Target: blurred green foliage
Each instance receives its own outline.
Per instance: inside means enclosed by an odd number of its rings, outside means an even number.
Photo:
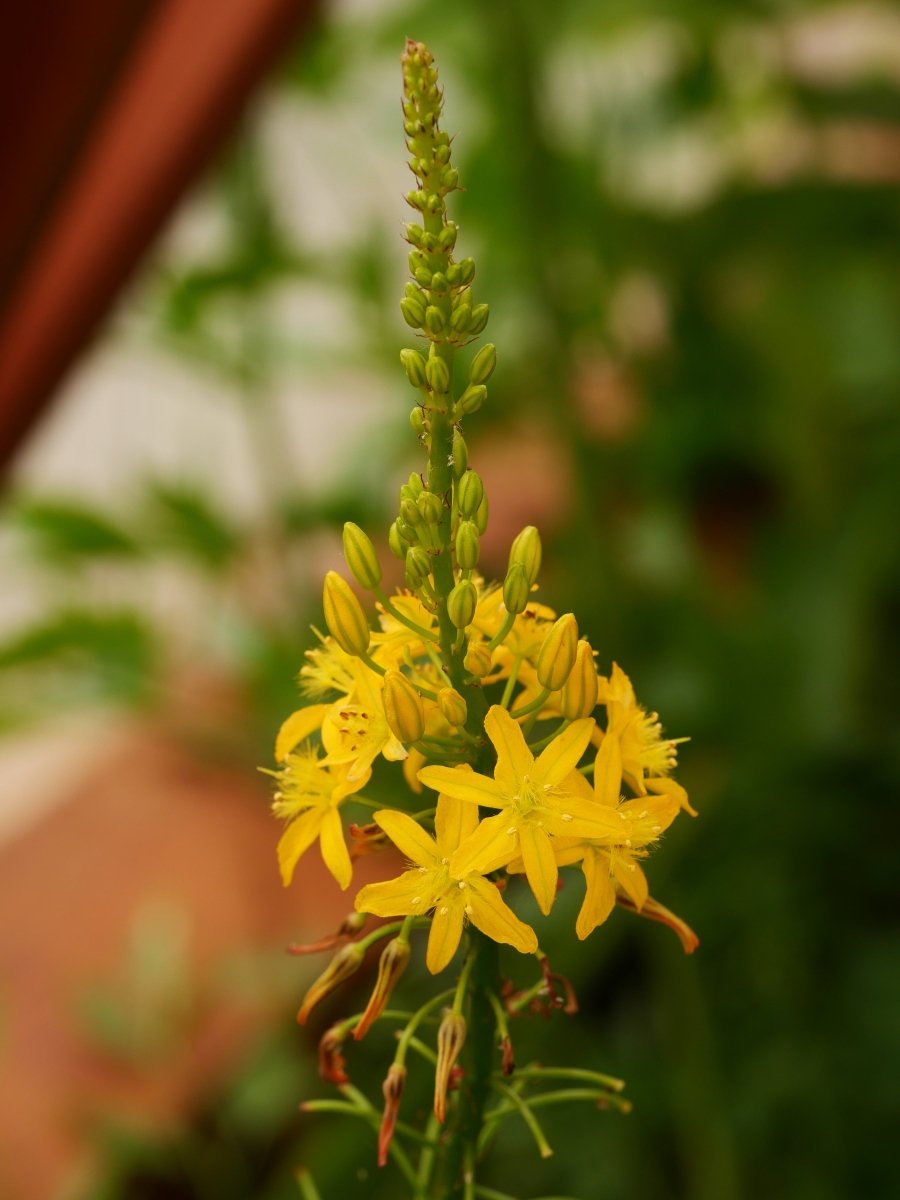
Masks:
[[[485,1181],[517,1197],[552,1191],[607,1200],[828,1200],[895,1195],[891,1131],[898,1107],[900,948],[896,934],[897,654],[900,583],[900,213],[896,187],[900,108],[896,69],[878,47],[897,38],[896,13],[884,5],[539,2],[462,0],[451,7],[421,2],[331,12],[294,48],[272,88],[321,114],[387,77],[400,88],[396,58],[406,32],[431,44],[448,87],[447,128],[461,128],[455,151],[465,188],[457,202],[466,250],[475,253],[502,357],[480,429],[534,427],[562,448],[571,473],[572,509],[546,540],[544,597],[558,609],[572,608],[601,655],[621,662],[674,736],[689,732],[681,775],[703,815],[673,831],[664,861],[650,863],[654,893],[691,922],[703,944],[691,961],[663,931],[619,915],[583,947],[561,931],[553,964],[576,982],[583,1014],[521,1031],[520,1062],[554,1039],[554,1059],[593,1064],[627,1078],[635,1114],[548,1113],[546,1127],[557,1157],[538,1166],[523,1130],[505,1131]],[[377,184],[361,175],[336,196],[352,236],[328,249],[284,230],[252,125],[214,180],[230,233],[224,253],[198,266],[160,265],[144,297],[157,339],[242,389],[250,437],[278,438],[268,387],[275,369],[319,370],[325,356],[301,330],[285,345],[266,326],[264,300],[273,288],[308,279],[341,289],[357,318],[345,355],[376,376],[393,371],[405,335],[395,308],[404,250],[356,200]],[[293,1165],[310,1165],[323,1196],[397,1197],[397,1179],[375,1170],[372,1135],[337,1118],[294,1119],[294,1102],[316,1090],[291,1032],[278,1031],[270,1048],[169,1147],[109,1142],[110,1177],[98,1198],[296,1196]],[[249,759],[286,710],[317,588],[302,572],[271,579],[293,606],[262,620],[233,574],[263,530],[237,526],[191,481],[149,481],[132,519],[53,499],[18,500],[7,518],[58,578],[76,561],[128,564],[179,554],[212,584],[213,607],[238,588],[225,654],[256,723]],[[160,631],[141,610],[96,612],[83,605],[51,612],[0,649],[3,672],[48,665],[75,690],[159,702]],[[283,564],[314,530],[350,519],[378,528],[387,498],[354,463],[331,493],[313,496],[289,483],[274,495],[265,527]],[[403,382],[397,381],[398,419],[392,464],[407,454]],[[396,108],[374,116],[374,123],[403,155]],[[379,1066],[371,1052],[350,1065],[377,1095]],[[238,305],[238,338],[217,335],[222,306]],[[333,134],[351,165],[359,150],[347,125]],[[571,883],[560,907],[577,908],[579,884]]]

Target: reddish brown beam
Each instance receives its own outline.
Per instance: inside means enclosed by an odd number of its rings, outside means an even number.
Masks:
[[[187,184],[200,172],[232,127],[248,95],[314,8],[312,0],[169,0],[157,8],[146,24],[105,106],[16,285],[0,328],[0,464],[7,460],[98,323]]]

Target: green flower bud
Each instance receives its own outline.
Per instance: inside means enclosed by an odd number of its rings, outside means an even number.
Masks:
[[[477,591],[471,580],[461,580],[455,585],[447,599],[447,611],[451,621],[457,629],[464,629],[473,621],[477,604]]]
[[[418,589],[428,577],[431,571],[431,559],[427,552],[420,546],[412,546],[407,552],[405,562],[405,577],[407,585],[414,590]]]
[[[436,147],[435,160],[438,164],[444,165],[448,163],[450,159],[450,148],[448,144],[442,144]]]
[[[348,567],[354,577],[361,586],[372,591],[379,586],[382,578],[381,567],[374,547],[370,539],[356,523],[346,522],[343,528],[343,552]]]
[[[464,285],[470,284],[474,278],[475,274],[475,263],[473,258],[469,257],[462,260],[458,263],[460,274],[460,282]]]
[[[488,323],[489,311],[489,304],[483,303],[475,306],[472,311],[468,327],[468,332],[473,335],[477,335],[481,333]]]
[[[411,190],[405,197],[406,201],[410,206],[419,211],[425,211],[428,199],[424,191],[420,190]]]
[[[415,500],[412,500],[409,496],[405,496],[401,499],[400,508],[400,515],[406,524],[414,528],[422,523],[422,518]]]
[[[370,641],[370,631],[365,614],[359,601],[347,582],[334,571],[329,571],[324,579],[323,602],[326,625],[335,641],[347,654],[361,656],[367,653]]]
[[[432,356],[427,361],[425,365],[426,379],[431,390],[437,393],[445,393],[449,390],[450,382],[449,367],[442,357]]]
[[[398,522],[396,520],[390,525],[388,536],[388,542],[391,553],[402,562],[405,558],[409,543],[403,536],[400,531]]]
[[[478,533],[484,533],[487,526],[487,492],[483,496],[473,519],[478,529]]]
[[[432,335],[436,335],[442,332],[445,326],[445,316],[441,309],[432,305],[426,307],[424,318],[424,326],[427,332]]]
[[[418,536],[414,527],[410,526],[409,523],[404,520],[402,516],[398,516],[396,521],[398,532],[401,538],[407,543],[407,547],[416,544],[418,540]]]
[[[420,267],[414,271],[414,277],[417,283],[426,288],[431,286],[433,279],[432,272],[426,267]]]
[[[442,294],[447,291],[448,283],[447,277],[443,272],[437,271],[432,275],[431,282],[431,289],[436,294]]]
[[[443,207],[442,199],[440,195],[436,193],[431,193],[427,199],[427,211],[433,214],[439,213]]]
[[[422,241],[425,235],[424,229],[419,225],[415,223],[411,223],[406,226],[406,235],[409,242],[416,247],[421,247]]]
[[[489,343],[481,347],[472,361],[469,372],[470,383],[474,385],[485,384],[493,372],[496,365],[496,348],[494,344]]]
[[[460,412],[465,415],[471,415],[479,410],[487,396],[487,387],[483,384],[468,386],[457,402],[457,406]]]
[[[464,667],[472,675],[480,679],[487,675],[491,669],[492,663],[492,653],[486,642],[470,643],[464,659]]]
[[[406,348],[400,352],[400,359],[408,379],[412,386],[423,389],[427,386],[427,380],[425,368],[426,364],[424,356],[418,350]]]
[[[454,288],[460,284],[460,271],[459,264],[455,263],[451,263],[448,267],[446,273],[447,283]]]
[[[414,276],[418,269],[428,266],[428,260],[426,255],[419,249],[412,249],[408,255],[408,264],[410,273]]]
[[[408,743],[415,742],[422,736],[425,726],[425,715],[422,699],[409,679],[400,671],[389,669],[384,676],[382,697],[386,721],[390,730],[401,742]]]
[[[472,315],[472,310],[470,304],[464,303],[454,307],[451,318],[451,327],[456,332],[463,332],[468,330]]]
[[[468,452],[467,445],[463,436],[458,428],[454,429],[452,443],[452,462],[454,475],[457,479],[466,471],[468,464]]]
[[[441,248],[446,251],[452,250],[455,246],[458,234],[458,228],[456,224],[449,221],[438,236],[438,241]],[[448,158],[449,156],[449,147],[446,147]]]
[[[474,521],[465,520],[460,523],[457,531],[455,544],[457,560],[459,567],[464,570],[471,570],[477,566],[479,554],[479,531]]]
[[[403,318],[407,325],[414,329],[420,328],[424,322],[425,306],[405,295],[400,302],[400,308]]]
[[[441,174],[441,182],[442,188],[446,191],[451,191],[457,187],[459,178],[459,173],[457,169],[448,166]]]
[[[438,702],[441,713],[451,726],[464,726],[468,716],[466,701],[459,692],[449,686],[440,690],[438,694]]]
[[[542,687],[554,691],[561,689],[566,682],[573,668],[577,652],[578,636],[577,622],[573,614],[569,613],[559,618],[549,629],[539,650],[536,662],[536,674]]]
[[[412,429],[417,436],[421,436],[427,429],[427,422],[423,408],[418,405],[411,410],[410,417],[410,424]]]
[[[592,649],[587,641],[579,640],[577,647],[575,663],[569,677],[560,692],[560,708],[563,716],[568,720],[577,720],[591,716],[597,703],[598,693],[598,679]]]
[[[525,572],[521,564],[516,562],[511,565],[504,580],[503,591],[503,601],[508,612],[517,615],[523,612],[527,606],[530,596],[531,589]]]
[[[509,562],[510,567],[515,562],[520,563],[524,569],[529,585],[533,585],[537,580],[542,560],[542,548],[539,532],[535,526],[526,526],[515,538],[510,549]]]
[[[479,475],[473,470],[467,470],[459,480],[457,492],[457,500],[460,512],[465,519],[473,519],[484,495],[484,485]]]
[[[441,499],[432,492],[423,490],[418,498],[417,505],[418,510],[424,522],[431,525],[438,525],[443,517],[444,509]]]
[[[417,471],[412,471],[405,486],[410,489],[411,498],[417,499],[424,489],[424,484],[421,476]]]

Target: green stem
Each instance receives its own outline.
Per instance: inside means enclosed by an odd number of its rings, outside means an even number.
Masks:
[[[382,589],[378,588],[374,591],[377,598],[387,613],[400,623],[414,632],[424,640],[439,644],[440,640],[433,632],[424,628],[411,619],[406,617],[391,601]]]

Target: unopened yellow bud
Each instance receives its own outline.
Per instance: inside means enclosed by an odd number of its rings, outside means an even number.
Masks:
[[[408,940],[396,937],[388,942],[380,956],[376,983],[366,1009],[353,1034],[355,1040],[360,1040],[382,1013],[396,984],[404,973],[410,958],[410,946]]]
[[[473,620],[477,604],[477,591],[471,580],[461,580],[454,587],[447,598],[447,610],[451,621],[457,629],[465,629]]]
[[[374,547],[370,539],[360,527],[352,522],[346,522],[343,528],[343,552],[348,567],[356,580],[362,587],[373,590],[379,586],[382,578],[381,567]]]
[[[446,1100],[451,1071],[457,1060],[465,1042],[466,1034],[466,1020],[461,1014],[449,1012],[444,1015],[438,1030],[437,1041],[437,1062],[435,1070],[435,1086],[434,1111],[438,1120],[443,1124],[446,1114]]]
[[[323,601],[326,624],[336,643],[347,653],[354,656],[361,656],[367,653],[370,641],[370,631],[364,611],[358,599],[346,581],[334,571],[329,571],[324,579]]]
[[[406,348],[400,352],[400,359],[409,381],[414,387],[423,389],[427,386],[426,367],[426,360],[418,350]]]
[[[411,589],[416,590],[425,582],[431,571],[431,559],[427,552],[420,546],[413,546],[407,552],[405,562],[405,576],[407,584]]]
[[[424,490],[420,494],[417,501],[417,507],[423,521],[428,524],[435,525],[439,524],[444,512],[443,504],[440,498],[432,492]]]
[[[470,284],[474,278],[475,274],[475,261],[470,257],[460,261],[458,265],[459,269],[460,283],[464,285]]]
[[[484,485],[479,475],[473,470],[466,470],[459,480],[457,491],[457,501],[461,515],[468,520],[473,518],[479,506],[484,495]]]
[[[503,599],[507,612],[517,615],[523,612],[527,606],[530,596],[530,587],[524,569],[520,563],[514,562],[509,569],[503,585]]]
[[[341,983],[352,976],[359,968],[364,958],[364,949],[357,943],[351,943],[342,947],[333,957],[323,973],[316,979],[306,993],[297,1016],[297,1022],[304,1025],[312,1008],[323,998],[334,990]]]
[[[492,652],[484,641],[470,644],[464,659],[464,668],[473,676],[480,679],[488,674],[492,665]]]
[[[469,303],[464,301],[454,306],[451,317],[451,327],[456,332],[466,332],[471,319],[472,309]]]
[[[403,297],[400,302],[400,310],[406,324],[412,328],[417,329],[421,327],[424,321],[425,309],[425,305],[409,297]]]
[[[425,723],[424,707],[421,697],[409,679],[402,672],[392,669],[387,671],[384,677],[382,697],[386,721],[392,733],[403,743],[411,743],[420,739],[424,731]]]
[[[536,662],[536,673],[541,686],[552,691],[556,691],[563,687],[573,668],[577,651],[578,637],[577,621],[572,613],[562,615],[549,629],[539,650]]]
[[[475,306],[472,310],[468,328],[469,333],[476,336],[482,332],[488,323],[489,313],[489,304],[483,303]]]
[[[474,517],[474,521],[480,535],[485,533],[488,523],[489,510],[487,493],[485,493]]]
[[[464,726],[468,716],[466,701],[460,693],[453,688],[447,687],[440,690],[438,694],[438,703],[443,716],[451,726]]]
[[[527,526],[517,535],[512,544],[509,557],[509,566],[519,562],[523,568],[530,587],[536,582],[540,570],[542,559],[542,548],[539,532],[535,526]]]
[[[402,535],[399,528],[398,521],[395,520],[390,527],[388,535],[388,542],[391,553],[397,558],[403,561],[410,544]]]
[[[449,368],[443,359],[435,356],[428,359],[425,365],[425,372],[428,385],[432,391],[439,393],[445,393],[449,390],[450,382]]]
[[[481,347],[472,361],[469,372],[470,384],[475,385],[481,385],[485,384],[493,372],[496,365],[496,348],[494,344],[489,343]]]
[[[468,449],[464,438],[459,429],[455,428],[453,433],[452,448],[452,457],[453,473],[457,479],[464,474],[468,466]]]
[[[427,332],[432,335],[437,335],[444,329],[445,323],[445,316],[441,309],[433,305],[426,306],[424,321],[424,327]]]
[[[459,523],[455,544],[458,565],[463,570],[471,570],[477,566],[479,555],[479,546],[480,538],[478,528],[474,521],[466,520]]]
[[[561,691],[560,700],[560,708],[563,716],[568,720],[576,720],[589,717],[597,704],[598,688],[598,679],[592,650],[587,640],[579,640],[577,647],[575,662],[572,670]]]

